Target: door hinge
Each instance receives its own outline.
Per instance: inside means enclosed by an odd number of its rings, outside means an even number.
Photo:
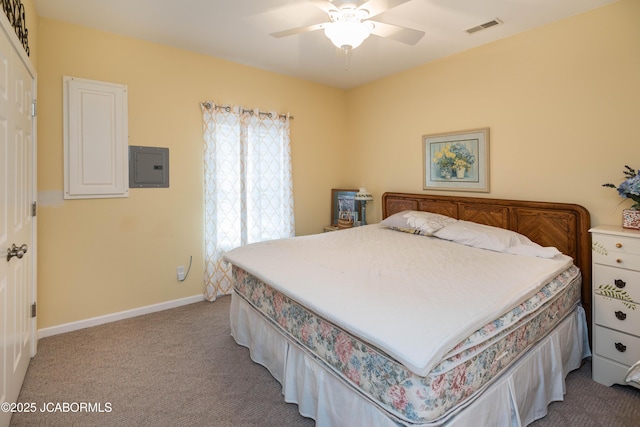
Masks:
[[[36,217],[37,213],[37,202],[33,202],[32,205],[32,217]]]
[[[37,313],[37,307],[36,302],[33,302],[31,306],[31,317],[34,318],[36,317]]]
[[[32,113],[31,111],[32,117],[35,117],[37,114],[37,101],[35,98],[32,102]]]

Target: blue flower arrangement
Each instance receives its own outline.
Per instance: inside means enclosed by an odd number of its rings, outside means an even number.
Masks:
[[[640,177],[636,170],[625,164],[625,169],[623,172],[627,179],[618,186],[610,183],[603,184],[604,187],[614,188],[617,189],[619,195],[623,198],[629,198],[635,202],[630,209],[640,210]]]

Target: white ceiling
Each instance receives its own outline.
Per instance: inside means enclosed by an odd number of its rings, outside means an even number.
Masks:
[[[359,47],[353,50],[346,70],[345,55],[324,36],[323,30],[277,38],[271,37],[270,33],[328,21],[326,13],[307,0],[35,0],[36,11],[40,16],[146,40],[217,57],[271,71],[340,88],[350,88],[416,66],[608,4],[617,0],[411,0],[375,17],[377,21],[423,30],[426,35],[414,46],[372,35]],[[470,35],[465,30],[497,18],[504,23]],[[352,1],[359,5],[365,1]],[[345,0],[334,0],[335,4]]]

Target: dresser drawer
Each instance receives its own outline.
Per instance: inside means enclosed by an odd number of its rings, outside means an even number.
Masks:
[[[607,265],[619,268],[623,268],[633,270],[640,271],[640,255],[637,255],[620,252],[611,251],[604,253],[594,250],[592,253],[593,261],[598,264]]]
[[[640,336],[640,306],[635,303],[636,309],[631,308],[619,300],[596,295],[594,303],[594,311],[595,315],[594,322],[598,325],[604,326],[622,331],[633,335]]]
[[[634,238],[630,238],[612,235],[594,234],[593,238],[592,250],[593,262],[600,264],[640,271],[640,239]]]
[[[640,360],[640,338],[621,332],[605,328],[601,326],[595,326],[594,331],[594,346],[595,353],[628,366],[630,366]]]
[[[640,255],[640,238],[613,235],[594,233],[593,238],[593,243],[594,247],[599,246],[603,247],[607,252],[616,252],[636,255]]]
[[[600,293],[602,288],[607,286],[611,288],[610,292],[614,292],[622,296],[625,292],[630,300],[640,304],[640,271],[636,271],[597,264],[593,266],[593,289],[596,294]],[[640,309],[640,306],[636,308]]]

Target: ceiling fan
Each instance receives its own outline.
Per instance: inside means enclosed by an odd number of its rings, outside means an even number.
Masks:
[[[271,33],[271,36],[278,38],[322,29],[335,46],[342,49],[347,53],[361,44],[370,34],[394,40],[414,46],[424,35],[423,31],[370,20],[372,18],[390,9],[405,3],[411,0],[370,0],[360,5],[356,1],[342,0],[306,0],[329,14],[330,21],[312,25]]]

